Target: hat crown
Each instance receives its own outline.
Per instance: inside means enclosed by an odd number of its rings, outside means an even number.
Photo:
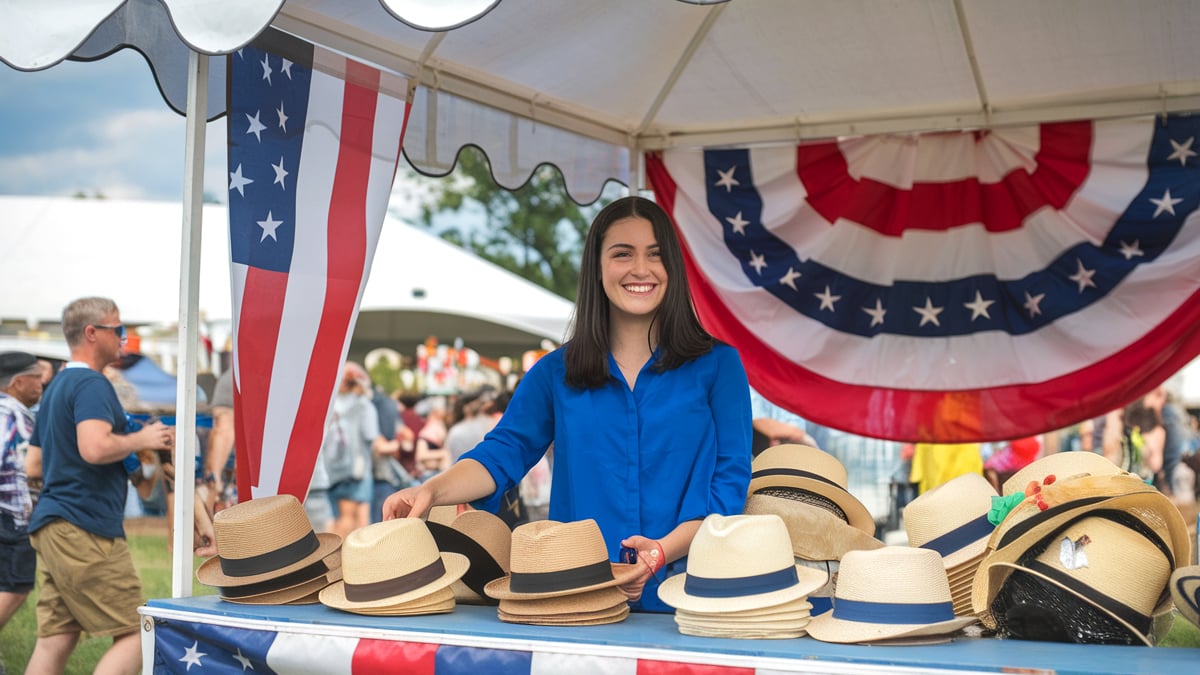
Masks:
[[[806,472],[819,476],[845,489],[848,483],[848,474],[843,464],[834,456],[817,448],[798,444],[781,444],[766,449],[752,461],[752,472],[774,469],[801,469]]]
[[[468,511],[458,515],[450,524],[450,527],[464,534],[482,546],[495,560],[507,574],[511,559],[512,533],[502,519],[488,511]]]
[[[1069,451],[1050,454],[1037,459],[1016,472],[1001,485],[1001,493],[1005,496],[1023,492],[1030,481],[1041,483],[1048,475],[1053,475],[1060,479],[1083,474],[1100,475],[1112,475],[1124,473],[1122,469],[1100,454],[1086,451]]]
[[[706,517],[694,538],[689,549],[687,572],[689,576],[714,579],[746,577],[773,572],[793,567],[795,563],[790,537],[783,519],[773,514],[724,516],[713,514]]]
[[[594,519],[585,519],[566,523],[548,520],[535,521],[519,526],[512,531],[510,561],[511,572],[519,574],[566,570],[609,560],[606,546],[600,528]]]
[[[350,584],[367,584],[395,579],[409,573],[424,569],[438,560],[441,554],[432,535],[424,521],[416,518],[398,518],[368,525],[355,530],[348,535],[342,545],[342,557],[343,579]]]
[[[218,512],[213,519],[214,536],[220,557],[227,560],[250,558],[279,550],[315,534],[303,506],[295,496],[286,494],[251,499]]]
[[[972,473],[959,476],[920,495],[903,509],[903,519],[910,546],[920,547],[960,527],[988,514],[992,505],[992,497],[998,496],[994,488],[982,475]]]
[[[874,550],[857,550],[847,552],[841,560],[835,592],[835,609],[837,599],[898,604],[952,603],[948,578],[939,555],[932,550],[897,546],[888,546]]]

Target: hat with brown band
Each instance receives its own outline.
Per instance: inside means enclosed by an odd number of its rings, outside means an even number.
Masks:
[[[490,512],[472,510],[459,514],[446,524],[429,520],[427,525],[439,549],[444,552],[453,552],[465,555],[471,564],[462,578],[453,584],[457,601],[472,604],[496,604],[495,600],[487,597],[483,592],[487,584],[508,574],[511,551],[512,534],[505,522]]]
[[[342,549],[343,580],[330,585],[320,592],[320,601],[327,606],[346,611],[393,609],[401,611],[407,603],[419,604],[436,591],[448,588],[452,582],[462,577],[470,563],[462,554],[440,552],[425,522],[415,518],[399,518],[365,526],[349,533]]]
[[[770,488],[794,488],[803,490],[824,499],[831,510],[852,526],[872,536],[875,531],[875,521],[864,505],[847,490],[847,473],[843,464],[834,456],[816,448],[797,444],[784,444],[767,448],[753,460],[751,480],[748,489],[749,496]]]
[[[510,574],[487,584],[484,591],[488,596],[499,600],[548,598],[575,594],[630,582],[642,574],[638,564],[613,563],[609,561],[603,534],[594,519],[566,522],[548,520],[534,521],[517,527],[512,532]]]
[[[272,582],[257,592],[266,592],[296,585],[325,575],[337,565],[327,565],[325,559],[338,552],[342,542],[338,534],[314,532],[303,506],[293,495],[285,494],[252,499],[221,510],[213,519],[214,536],[218,554],[202,563],[195,573],[202,584],[220,588],[223,596],[241,595],[236,588]]]
[[[308,574],[305,570],[275,579],[243,586],[222,588],[221,600],[242,604],[266,605],[271,604],[311,604],[319,602],[316,593],[331,583],[342,579],[340,552],[329,556],[322,561],[329,571],[323,575],[297,583],[295,579],[302,579]]]

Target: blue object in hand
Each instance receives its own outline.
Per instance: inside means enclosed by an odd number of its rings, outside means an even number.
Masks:
[[[141,470],[141,463],[136,452],[127,456],[122,462],[122,464],[127,474],[132,474]]]

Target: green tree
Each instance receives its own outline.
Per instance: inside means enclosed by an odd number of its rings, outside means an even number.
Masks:
[[[443,178],[411,177],[419,193],[416,198],[420,205],[419,223],[459,246],[565,298],[575,300],[579,262],[584,240],[592,218],[599,209],[598,205],[580,206],[569,197],[557,170],[549,166],[541,166],[521,188],[511,191],[495,184],[486,158],[476,148],[466,148],[461,152],[454,172]],[[453,225],[437,226],[438,214],[473,212],[482,212],[482,220],[458,218]]]

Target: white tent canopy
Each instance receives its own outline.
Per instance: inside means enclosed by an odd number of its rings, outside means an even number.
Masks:
[[[127,323],[173,325],[179,318],[179,267],[182,209],[180,203],[164,202],[28,197],[0,197],[5,246],[25,253],[9,257],[0,268],[0,285],[7,290],[0,307],[0,320],[58,324],[63,305],[78,296],[97,295],[115,298]],[[399,349],[405,353],[432,334],[445,342],[459,336],[475,349],[535,349],[543,338],[561,341],[572,309],[572,303],[429,233],[389,216],[383,227],[370,277],[363,295],[356,341]],[[199,297],[200,317],[218,337],[232,322],[226,208],[209,203],[204,208]]]

